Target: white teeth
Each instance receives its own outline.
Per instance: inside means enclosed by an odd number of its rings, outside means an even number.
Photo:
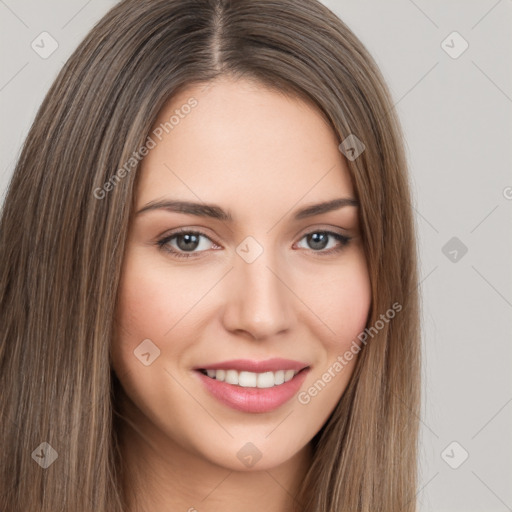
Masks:
[[[294,377],[295,373],[293,370],[286,370],[284,376],[285,383],[286,382],[290,380]]]
[[[238,373],[234,370],[227,370],[226,373],[224,381],[229,384],[236,385],[240,384],[239,383],[239,378]]]
[[[284,370],[280,370],[274,373],[275,385],[277,385],[281,384],[285,382],[285,372]]]
[[[261,373],[257,375],[257,387],[260,388],[269,388],[274,386],[275,384],[275,377],[273,372],[264,372],[266,373]]]
[[[257,387],[257,374],[252,372],[242,371],[239,373],[238,384],[239,386],[244,387]]]
[[[244,371],[239,372],[233,369],[227,370],[219,370],[207,369],[206,373],[208,377],[230,384],[245,387],[270,388],[284,383],[289,381],[299,372],[294,370],[281,370],[274,372],[267,372],[259,373]]]

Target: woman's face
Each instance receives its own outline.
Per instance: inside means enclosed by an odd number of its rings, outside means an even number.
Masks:
[[[358,224],[357,206],[350,203],[330,209],[307,210],[314,205],[340,199],[355,200],[349,173],[334,134],[314,107],[250,82],[221,79],[207,86],[193,87],[174,97],[161,113],[148,142],[148,154],[143,160],[136,198],[136,207],[122,268],[117,317],[118,330],[112,349],[114,368],[129,399],[128,415],[148,442],[161,454],[183,454],[234,470],[267,469],[286,462],[301,451],[324,424],[344,392],[357,359],[339,361],[365,327],[371,300],[369,277]]]

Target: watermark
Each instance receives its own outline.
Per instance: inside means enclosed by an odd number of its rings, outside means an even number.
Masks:
[[[441,454],[441,458],[453,469],[457,469],[469,458],[469,454],[465,448],[461,444],[456,441],[452,441],[443,451]]]
[[[237,458],[247,467],[252,467],[262,458],[262,454],[260,450],[251,442],[247,442],[237,453]]]
[[[255,261],[263,252],[263,247],[258,243],[256,239],[251,236],[247,236],[237,247],[236,250],[237,254],[249,264]]]
[[[43,59],[47,59],[58,49],[59,45],[57,41],[53,37],[50,33],[44,31],[39,34],[31,43],[31,48]]]
[[[160,356],[161,352],[158,346],[149,339],[145,339],[135,348],[133,352],[134,354],[144,366],[149,366]]]
[[[361,154],[365,151],[366,147],[362,141],[354,134],[349,134],[338,146],[339,150],[343,153],[348,160],[353,161]]]
[[[48,442],[43,442],[32,452],[31,456],[35,462],[37,462],[43,469],[47,469],[58,457],[58,453]]]
[[[351,344],[350,348],[345,351],[342,355],[338,355],[335,362],[317,379],[313,385],[298,394],[298,400],[302,405],[306,405],[326,387],[329,382],[338,375],[360,351],[361,347],[354,338]],[[369,335],[372,339],[392,319],[402,310],[402,305],[396,302],[387,310],[385,314],[381,314],[379,318],[373,326],[364,329],[357,337],[360,343],[366,345]]]
[[[199,101],[192,97],[171,115],[168,121],[159,124],[147,138],[145,144],[136,151],[134,151],[129,159],[125,162],[123,166],[118,169],[116,173],[112,175],[108,181],[104,183],[102,187],[94,189],[93,194],[96,199],[101,199],[105,198],[107,193],[113,190],[118,183],[138,165],[138,164],[157,144],[156,140],[161,141],[164,135],[169,133],[191,112],[193,108],[197,106]]]
[[[468,247],[457,237],[452,237],[441,249],[442,252],[451,262],[456,263],[461,260],[468,251]]]
[[[452,31],[441,43],[441,48],[453,59],[457,59],[469,48],[469,44],[465,38],[457,31]]]

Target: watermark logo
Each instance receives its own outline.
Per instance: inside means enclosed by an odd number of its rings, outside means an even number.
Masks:
[[[441,43],[441,48],[453,59],[457,59],[468,49],[469,45],[467,41],[463,38],[461,34],[456,31],[452,31]]]
[[[47,469],[58,457],[58,453],[49,443],[43,442],[33,451],[31,455],[34,461],[38,463],[43,469]]]
[[[247,236],[237,247],[236,250],[237,254],[249,264],[255,261],[263,252],[263,247],[258,243],[256,239],[251,236]]]
[[[468,248],[460,239],[456,237],[452,237],[442,248],[442,252],[448,259],[454,263],[458,263],[464,256],[468,252]]]
[[[354,134],[350,134],[339,144],[338,148],[345,156],[348,160],[353,161],[362,153],[364,152],[366,148],[363,142]]]
[[[443,451],[441,454],[441,458],[453,469],[457,469],[469,458],[469,454],[461,444],[456,441],[452,441]]]
[[[37,36],[31,43],[31,48],[43,59],[48,59],[58,48],[58,42],[54,39],[52,35],[45,31]]]
[[[252,467],[262,458],[262,454],[260,450],[251,442],[247,442],[237,453],[237,458],[247,467]]]
[[[146,366],[150,365],[159,357],[161,352],[157,345],[156,345],[149,339],[145,339],[134,349],[134,354],[141,363]]]

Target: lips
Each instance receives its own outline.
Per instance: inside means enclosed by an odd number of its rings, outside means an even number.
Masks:
[[[306,363],[278,358],[265,361],[234,360],[208,364],[203,365],[194,369],[200,380],[209,394],[224,404],[236,410],[252,413],[258,413],[269,412],[280,407],[290,400],[299,390],[310,369]]]

